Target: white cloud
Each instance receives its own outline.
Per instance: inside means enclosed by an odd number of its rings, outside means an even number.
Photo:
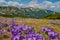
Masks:
[[[0,6],[6,6],[7,2],[4,0],[0,0]]]
[[[10,1],[9,1],[7,5],[10,6],[17,6],[18,7],[23,5],[18,2]]]
[[[33,0],[30,2],[29,3],[28,7],[39,7],[39,3],[38,5],[37,0]]]
[[[30,2],[28,6],[29,7],[36,7],[44,9],[54,10],[55,11],[59,11],[60,9],[60,1],[58,2],[56,2],[54,3],[46,0],[39,4],[38,4],[37,0],[34,1],[34,0]]]
[[[42,6],[42,8],[46,9],[50,7],[52,7],[50,6],[54,3],[47,1],[43,1],[45,2],[40,3],[40,6]]]
[[[14,1],[10,1],[6,2],[5,0],[0,0],[0,6],[11,6],[20,7],[24,4],[22,4],[18,2],[17,1],[19,0]]]
[[[5,2],[5,0],[0,0],[0,2]]]
[[[24,4],[17,2],[22,0],[16,0],[15,2],[15,0],[7,2],[4,0],[0,0],[0,6],[10,6],[23,7],[33,7],[37,8],[48,9],[56,11],[60,11],[60,1],[56,2],[54,2],[54,3],[47,0],[45,0],[41,3],[39,4],[37,0],[32,0],[31,3],[30,1],[28,5],[24,5]]]
[[[20,0],[11,0],[14,1],[22,1]]]
[[[47,1],[43,1],[45,2],[41,3],[42,7],[45,7],[43,8],[48,9],[56,11],[60,11],[60,1],[58,2],[52,3],[54,2]]]

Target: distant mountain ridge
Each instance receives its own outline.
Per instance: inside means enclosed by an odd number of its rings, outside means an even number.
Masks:
[[[0,16],[11,17],[17,17],[30,18],[45,18],[51,16],[49,15],[53,15],[57,13],[57,12],[52,11],[44,9],[34,8],[31,7],[23,8],[11,7],[10,6],[6,7],[0,6]]]

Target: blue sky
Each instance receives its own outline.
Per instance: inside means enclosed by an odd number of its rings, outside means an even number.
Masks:
[[[38,8],[47,9],[60,12],[60,0],[0,0],[0,6],[9,6],[22,7],[34,7]]]
[[[60,0],[38,0],[38,2],[48,1],[53,2],[55,2],[60,1]]]
[[[60,0],[38,0],[38,2],[48,1],[55,2],[60,1]],[[23,3],[33,1],[31,0],[18,0]],[[8,1],[16,1],[14,0],[5,0]]]
[[[49,0],[47,1],[55,2],[60,1],[60,0]]]
[[[17,1],[23,3],[27,3],[33,0],[4,0],[7,1]],[[60,1],[60,0],[36,0],[39,2],[47,1],[54,2]]]

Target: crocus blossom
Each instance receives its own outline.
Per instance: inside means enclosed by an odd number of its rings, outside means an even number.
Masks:
[[[48,35],[50,39],[56,39],[56,38],[58,34],[56,32],[50,31],[52,32],[48,32]]]

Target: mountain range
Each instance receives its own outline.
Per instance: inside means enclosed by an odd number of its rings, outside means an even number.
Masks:
[[[8,6],[3,7],[5,6],[0,6],[0,16],[9,17],[16,17],[29,18],[38,18],[36,19],[45,18],[51,18],[49,19],[53,18],[52,19],[58,18],[59,20],[60,16],[60,13],[59,12],[55,12],[50,10],[42,9],[29,7],[21,8],[23,7],[19,8],[10,6],[6,7]]]

